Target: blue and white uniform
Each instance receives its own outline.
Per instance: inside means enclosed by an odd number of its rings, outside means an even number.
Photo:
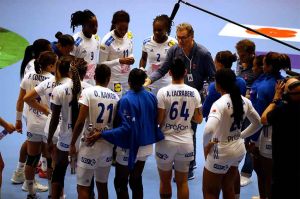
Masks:
[[[255,110],[250,101],[246,98],[242,96],[243,104],[243,108],[244,112],[243,119],[246,117],[250,120],[251,124],[247,128],[241,132],[242,122],[239,125],[234,122],[234,118],[232,117],[233,111],[233,107],[231,99],[229,94],[225,94],[215,102],[211,108],[205,128],[204,133],[203,140],[204,148],[210,141],[217,141],[218,143],[214,145],[207,156],[205,164],[205,168],[210,171],[214,173],[223,174],[227,173],[228,169],[232,166],[236,166],[237,167],[245,155],[246,151],[244,143],[244,138],[248,137],[255,133],[261,126],[260,122],[260,118],[258,114]]]
[[[133,36],[130,31],[125,34],[123,38],[117,37],[113,29],[103,37],[101,44],[100,50],[101,54],[100,59],[100,64],[104,64],[110,67],[111,71],[111,78],[108,86],[111,90],[115,92],[120,96],[129,90],[128,79],[129,73],[131,69],[131,65],[121,64],[120,65],[119,58],[133,57],[133,40],[132,42]]]
[[[93,146],[87,146],[84,142],[80,143],[77,166],[78,164],[77,175],[77,184],[84,186],[90,186],[90,184],[94,173],[96,181],[102,183],[106,183],[109,175],[110,167],[112,162],[113,146],[112,144],[103,139],[99,139]],[[84,137],[89,133],[87,130],[89,125],[92,124],[94,128],[101,131],[113,128],[113,122],[116,112],[117,104],[120,98],[113,92],[110,89],[103,87],[97,85],[97,86],[90,87],[82,91],[79,101],[79,103],[89,108],[89,115],[85,123],[84,132]]]
[[[163,124],[161,125],[161,129],[165,136],[165,140],[156,143],[155,151],[157,164],[159,169],[167,171],[170,171],[174,161],[175,170],[182,172],[188,172],[190,163],[194,158],[193,136],[194,132],[191,128],[191,121],[195,111],[195,109],[199,109],[202,107],[201,102],[200,94],[196,89],[184,84],[172,84],[159,90],[157,95],[158,101],[158,108],[165,110],[165,118]]]
[[[166,59],[167,53],[170,48],[178,43],[177,40],[172,37],[168,36],[168,38],[165,42],[161,43],[157,43],[153,38],[153,36],[151,36],[151,37],[144,40],[142,50],[143,52],[147,53],[147,57],[148,67],[146,67],[147,73],[148,76],[152,75],[151,74],[159,69]],[[149,86],[152,92],[156,95],[159,89],[168,85],[171,83],[171,78],[169,74],[167,73],[166,75],[157,81],[150,85]]]

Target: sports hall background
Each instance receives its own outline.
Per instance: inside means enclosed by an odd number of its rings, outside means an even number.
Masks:
[[[26,39],[31,44],[35,39],[45,38],[51,41],[55,40],[54,34],[59,31],[73,35],[70,25],[70,17],[72,13],[78,10],[90,9],[98,18],[98,35],[102,38],[109,30],[113,13],[118,10],[123,9],[129,13],[131,18],[129,29],[134,33],[134,50],[135,62],[134,67],[138,66],[141,53],[143,40],[152,34],[152,24],[154,17],[160,14],[171,14],[174,4],[178,1],[172,0],[86,0],[53,0],[49,1],[33,0],[0,0],[0,27],[4,28],[17,33]],[[299,15],[300,5],[299,0],[217,0],[189,0],[188,2],[221,15],[239,23],[266,26],[300,29],[300,19]],[[175,36],[176,24],[183,22],[188,22],[193,25],[195,32],[195,40],[207,47],[214,57],[219,50],[230,50],[234,52],[236,43],[242,37],[227,37],[218,35],[227,22],[182,4],[175,18],[171,36]],[[10,179],[18,160],[19,147],[26,137],[25,133],[21,134],[14,133],[0,141],[0,148],[5,164],[3,175],[2,198],[17,199],[26,197],[26,193],[21,190],[21,185],[12,185]],[[0,115],[7,120],[14,123],[15,119],[15,106],[19,90],[19,75],[20,61],[0,70]],[[195,171],[196,178],[189,182],[191,199],[202,198],[202,170],[204,161],[202,147],[202,135],[204,122],[198,127],[197,136],[197,163],[198,167]],[[159,179],[154,157],[150,157],[146,164],[143,176],[145,199],[159,198]],[[251,39],[256,43],[257,51],[274,51],[284,53],[300,55],[300,52],[266,39]],[[65,192],[68,198],[77,198],[76,185],[76,175],[70,175],[69,169],[65,181]],[[247,199],[258,193],[256,176],[253,172],[252,183],[245,187],[241,188],[241,199]],[[113,186],[114,167],[110,171],[109,186],[110,199],[116,198]],[[299,42],[286,42],[299,48],[300,44]],[[173,198],[176,198],[176,186],[173,182]],[[44,185],[48,182],[36,176]],[[0,61],[2,54],[3,46],[0,45]],[[41,193],[42,198],[46,198],[48,193]],[[300,68],[299,64],[292,67]],[[80,26],[75,32],[81,30]],[[2,37],[0,43],[3,43]]]

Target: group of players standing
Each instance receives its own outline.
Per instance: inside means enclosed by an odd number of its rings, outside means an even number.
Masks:
[[[160,198],[172,198],[171,181],[174,167],[177,186],[177,198],[189,198],[188,178],[193,178],[193,168],[195,168],[196,142],[195,136],[197,124],[202,122],[202,103],[204,99],[203,85],[205,81],[212,82],[215,78],[215,89],[221,94],[215,98],[209,112],[204,134],[205,167],[203,175],[203,193],[205,198],[218,198],[222,188],[224,198],[234,198],[238,195],[233,186],[238,174],[237,168],[246,153],[243,139],[252,135],[261,127],[259,115],[247,98],[241,96],[246,89],[245,81],[239,84],[234,73],[230,68],[234,59],[230,52],[224,51],[218,53],[214,62],[206,48],[194,41],[194,32],[192,26],[187,23],[178,24],[176,31],[177,40],[169,36],[171,30],[172,20],[166,15],[157,16],[153,22],[153,35],[144,41],[142,55],[139,64],[139,69],[131,69],[135,61],[133,54],[133,35],[128,29],[130,18],[128,13],[122,10],[114,13],[110,32],[105,35],[101,41],[96,34],[98,26],[96,16],[88,10],[74,12],[71,17],[71,28],[82,25],[82,30],[72,36],[57,33],[58,42],[51,43],[44,39],[39,39],[26,51],[34,50],[33,59],[24,58],[21,69],[22,80],[17,104],[16,131],[22,131],[22,115],[26,118],[27,138],[21,149],[26,158],[25,173],[25,184],[29,199],[38,198],[34,174],[42,152],[47,161],[47,174],[49,182],[49,198],[58,198],[63,197],[64,178],[69,161],[77,154],[77,184],[78,198],[92,198],[91,187],[95,178],[99,199],[108,198],[107,182],[112,161],[116,160],[116,175],[114,181],[117,197],[121,199],[129,198],[127,187],[128,182],[134,198],[143,198],[142,174],[146,160],[153,152],[152,144],[156,143],[155,152],[160,179]],[[268,54],[265,63],[273,66],[277,58]],[[251,124],[241,132],[244,118],[248,118]],[[25,161],[21,154],[18,167],[22,169]],[[115,149],[117,157],[112,157]]]

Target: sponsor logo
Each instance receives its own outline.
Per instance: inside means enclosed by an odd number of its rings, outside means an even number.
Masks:
[[[194,156],[194,152],[189,152],[191,153],[187,153],[186,152],[185,157],[193,157]]]
[[[94,166],[96,164],[96,160],[94,159],[90,159],[83,157],[81,157],[81,162],[87,164],[91,166]]]
[[[228,165],[222,166],[224,165],[215,164],[214,163],[213,168],[220,170],[227,170],[228,169]]]
[[[188,129],[188,125],[186,126],[185,126],[181,124],[175,125],[177,124],[172,124],[166,123],[165,128],[168,129],[172,129],[176,131],[183,131],[187,129]]]
[[[156,156],[160,159],[166,160],[167,158],[168,160],[168,155],[166,154],[162,154],[158,152],[156,152]]]

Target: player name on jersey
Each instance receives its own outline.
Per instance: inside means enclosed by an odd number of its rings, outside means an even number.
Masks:
[[[116,95],[114,93],[104,92],[100,91],[102,92],[98,92],[96,89],[94,92],[94,96],[97,97],[98,97],[106,99],[116,99]]]
[[[180,90],[175,90],[173,91],[167,91],[167,97],[181,96],[188,97],[194,97],[195,95],[194,91]]]

